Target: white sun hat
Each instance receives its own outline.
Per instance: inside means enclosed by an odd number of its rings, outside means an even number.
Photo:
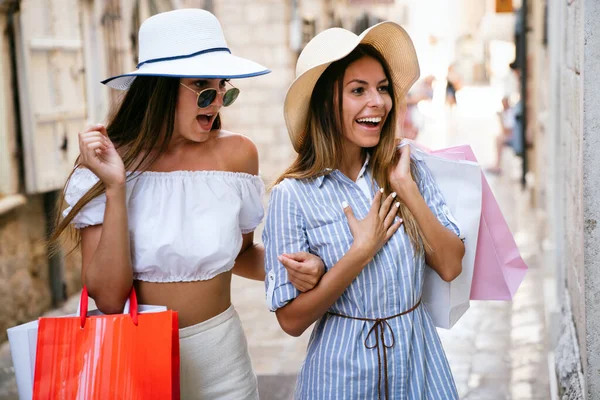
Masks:
[[[143,22],[140,28],[138,38],[139,52],[138,56],[139,63],[135,71],[107,79],[101,82],[110,87],[121,90],[127,90],[137,76],[149,76],[230,79],[253,77],[269,73],[269,69],[252,61],[232,55],[227,45],[218,19],[210,12],[200,9],[179,9],[154,15]]]
[[[305,47],[299,57],[296,67],[296,78],[289,88],[284,103],[284,115],[289,135],[294,148],[298,153],[305,138],[311,97],[316,83],[327,68],[334,62],[342,59],[348,55],[360,44],[370,44],[379,52],[389,65],[391,78],[397,105],[403,101],[405,95],[420,75],[420,71],[417,56],[412,40],[406,31],[399,25],[393,22],[388,21],[377,24],[366,30],[359,36],[343,28],[330,28],[316,35]]]

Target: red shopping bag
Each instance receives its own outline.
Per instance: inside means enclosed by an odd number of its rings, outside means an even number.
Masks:
[[[86,312],[88,299],[87,291],[84,286],[81,297],[79,317],[40,318],[39,322],[34,379],[33,399],[84,399],[88,400],[103,399],[179,399],[179,345],[177,312],[169,310],[160,312],[138,313],[138,306],[134,288],[129,297],[129,314],[87,316]]]

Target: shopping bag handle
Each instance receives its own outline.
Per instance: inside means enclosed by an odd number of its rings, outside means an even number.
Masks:
[[[131,316],[134,325],[138,326],[138,306],[137,295],[133,286],[125,305],[123,313]],[[78,312],[78,316],[80,317],[80,326],[82,329],[84,328],[87,315],[88,304],[89,298],[87,287],[84,285],[82,290]]]
[[[432,151],[431,149],[421,143],[419,143],[413,140],[404,138],[402,140],[398,141],[396,141],[396,145],[397,149],[401,148],[407,145],[411,147],[411,150],[415,149],[420,150],[426,153],[431,153]]]

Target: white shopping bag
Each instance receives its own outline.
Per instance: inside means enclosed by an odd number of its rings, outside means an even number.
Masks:
[[[33,384],[35,365],[35,360],[37,337],[38,320],[11,328],[7,330],[14,369],[15,373],[19,399],[25,399],[27,400],[32,398]]]
[[[464,156],[460,153],[445,153],[444,156],[430,154],[411,145],[411,152],[415,157],[423,160],[430,170],[445,200],[447,205],[459,228],[465,245],[465,254],[462,261],[462,272],[456,279],[449,283],[442,280],[437,273],[428,267],[425,268],[424,283],[422,299],[428,310],[436,327],[450,329],[462,316],[470,306],[469,300],[473,275],[481,214],[482,194],[481,168],[478,163],[464,160]]]
[[[31,400],[33,392],[34,376],[36,356],[38,321],[37,320],[17,326],[8,329],[7,331],[17,386],[19,399],[22,400]],[[138,305],[138,313],[160,312],[168,310],[165,306],[145,305]],[[98,309],[88,311],[87,316],[103,315]],[[129,312],[129,300],[127,300],[124,311],[125,314]],[[64,315],[66,316],[80,316],[80,310],[75,314]]]

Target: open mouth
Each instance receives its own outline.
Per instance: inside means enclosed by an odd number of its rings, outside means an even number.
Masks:
[[[202,130],[207,131],[211,130],[212,128],[213,122],[216,117],[216,114],[201,114],[196,116],[196,119],[200,126]]]
[[[207,124],[211,122],[214,116],[213,114],[200,114],[202,115],[197,115],[196,119],[202,124]]]
[[[367,118],[360,118],[355,120],[358,124],[365,127],[370,128],[378,127],[381,123],[383,118],[379,117],[369,117]]]

